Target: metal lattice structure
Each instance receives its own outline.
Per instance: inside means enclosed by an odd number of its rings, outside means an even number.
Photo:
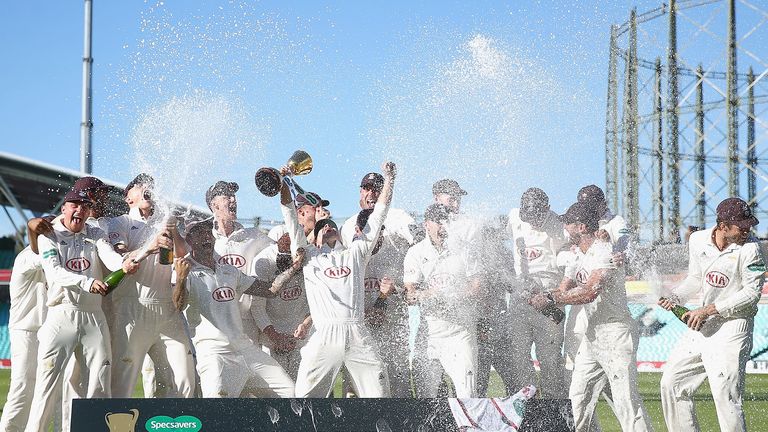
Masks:
[[[667,241],[679,239],[681,229],[688,225],[705,226],[714,223],[716,205],[727,196],[740,196],[749,202],[758,217],[768,221],[768,208],[761,205],[768,195],[768,78],[768,13],[763,4],[744,0],[673,0],[641,15],[632,9],[628,22],[611,27],[606,120],[606,196],[612,208],[623,214],[644,240]]]

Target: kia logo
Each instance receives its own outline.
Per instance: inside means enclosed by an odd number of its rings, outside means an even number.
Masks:
[[[324,270],[324,275],[329,278],[336,279],[345,278],[351,274],[351,270],[346,265],[341,267],[331,267]]]
[[[91,264],[87,259],[82,257],[74,258],[67,261],[65,265],[69,270],[77,272],[82,272],[90,268]]]
[[[542,255],[542,251],[540,249],[536,248],[526,248],[524,251],[524,256],[528,261],[534,260]]]
[[[455,284],[455,279],[454,275],[447,273],[440,273],[431,275],[428,282],[429,287],[438,290],[445,289],[449,288]]]
[[[589,273],[584,270],[585,269],[580,269],[578,273],[576,275],[576,282],[579,284],[586,284],[587,281],[589,277]]]
[[[215,301],[220,302],[226,302],[234,300],[235,296],[235,292],[232,288],[224,286],[218,288],[212,292],[212,297]]]
[[[378,278],[367,278],[364,282],[366,292],[378,292],[380,289],[380,283]]]
[[[221,256],[218,261],[219,264],[226,264],[234,266],[239,268],[243,267],[246,263],[245,257],[237,254],[226,254],[228,255]]]
[[[718,288],[723,288],[727,286],[729,282],[729,278],[724,274],[720,272],[716,271],[712,271],[707,273],[705,279],[708,284],[713,287]]]
[[[284,289],[280,293],[280,298],[285,301],[291,301],[299,298],[303,291],[301,285],[296,285],[296,286]]]

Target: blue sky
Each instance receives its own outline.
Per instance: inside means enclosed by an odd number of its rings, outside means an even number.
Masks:
[[[165,195],[204,206],[204,190],[218,178],[240,182],[240,217],[279,218],[276,200],[260,196],[253,185],[253,173],[261,166],[280,166],[295,149],[306,149],[315,159],[315,171],[298,182],[330,200],[334,216],[344,217],[356,212],[359,179],[389,157],[402,167],[394,205],[419,212],[429,203],[431,183],[441,178],[455,177],[470,194],[464,203],[469,212],[501,215],[518,204],[521,192],[533,185],[548,191],[554,209],[560,213],[571,203],[579,187],[592,182],[603,186],[605,106],[609,25],[627,20],[630,2],[471,1],[305,2],[296,1],[220,2],[164,1],[96,2],[94,6],[93,51],[94,175],[126,183],[142,170],[155,174]],[[83,2],[31,1],[8,3],[0,20],[5,52],[0,77],[4,97],[0,109],[0,150],[74,169],[79,167],[79,139]],[[639,11],[655,8],[658,2],[637,1]],[[0,231],[11,231],[4,220]]]

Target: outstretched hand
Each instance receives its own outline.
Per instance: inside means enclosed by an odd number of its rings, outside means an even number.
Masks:
[[[397,168],[395,163],[390,161],[389,161],[382,163],[382,171],[385,178],[388,178],[394,180],[397,174]]]

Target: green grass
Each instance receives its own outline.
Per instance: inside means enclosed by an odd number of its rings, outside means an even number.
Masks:
[[[764,430],[768,420],[768,375],[758,374],[747,375],[744,403],[748,430]],[[655,431],[667,431],[663,421],[659,391],[660,373],[640,373],[639,390],[644,400],[644,404],[650,415]],[[702,430],[707,431],[719,430],[714,405],[708,385],[705,381],[696,396],[698,417]],[[597,412],[603,432],[621,432],[620,427],[608,405],[602,399],[598,406]],[[4,406],[9,385],[10,377],[10,369],[0,369],[0,405]],[[489,390],[489,396],[501,396],[503,392],[503,387],[498,375],[494,373],[491,379]],[[341,394],[341,381],[337,380],[334,395],[339,398]],[[143,395],[140,380],[134,393],[134,398]]]

